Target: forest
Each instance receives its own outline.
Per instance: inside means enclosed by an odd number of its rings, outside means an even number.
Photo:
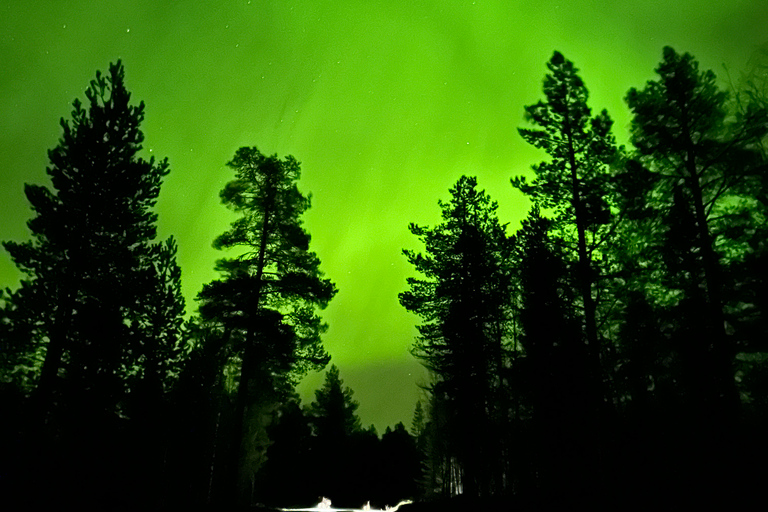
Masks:
[[[184,304],[175,238],[158,241],[156,203],[170,162],[143,157],[144,102],[132,102],[120,60],[96,75],[61,126],[59,144],[48,152],[50,185],[26,184],[25,194],[32,211],[29,241],[2,243],[23,278],[18,286],[0,291],[0,501],[23,508],[68,504],[101,509],[222,508],[263,509],[313,507],[329,496],[336,507],[383,509],[408,499],[402,510],[456,510],[577,508],[616,510],[731,508],[758,496],[766,478],[768,411],[768,288],[764,270],[768,265],[768,83],[758,78],[727,90],[689,54],[665,47],[652,80],[627,92],[624,99],[632,115],[629,146],[618,145],[608,111],[591,112],[588,90],[575,65],[556,50],[548,63],[540,101],[527,107],[519,136],[546,155],[526,176],[510,176],[510,191],[525,194],[533,207],[514,233],[474,176],[460,176],[444,200],[435,198],[442,220],[436,226],[404,225],[424,249],[402,251],[414,272],[398,301],[420,320],[411,351],[430,374],[408,429],[402,422],[380,434],[357,417],[358,403],[323,347],[323,312],[338,290],[322,270],[301,217],[312,203],[298,188],[302,165],[292,156],[265,155],[255,147],[240,147],[227,165],[234,175],[218,196],[237,217],[212,245],[228,252],[215,265],[220,277],[202,286],[194,306]],[[325,381],[310,404],[302,404],[295,387],[307,373],[327,368]]]

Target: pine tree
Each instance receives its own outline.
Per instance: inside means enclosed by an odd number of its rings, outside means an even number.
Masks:
[[[547,65],[550,73],[545,76],[543,88],[546,100],[525,108],[527,120],[538,127],[533,129],[520,129],[519,133],[527,142],[547,152],[550,159],[534,166],[535,179],[530,183],[523,177],[513,178],[513,185],[529,196],[542,211],[551,212],[553,228],[565,245],[566,256],[576,264],[572,274],[575,287],[579,292],[583,308],[584,337],[591,358],[592,372],[599,373],[600,339],[598,332],[598,309],[595,286],[600,276],[600,261],[606,250],[606,242],[611,236],[611,208],[608,184],[610,167],[616,160],[618,152],[611,130],[613,122],[605,110],[593,118],[587,104],[588,90],[578,74],[578,69],[559,52],[555,52]]]
[[[137,385],[145,390],[144,402],[161,399],[168,395],[181,370],[184,359],[184,348],[182,328],[185,302],[181,291],[181,270],[176,262],[177,244],[172,236],[163,244],[155,244],[148,253],[143,277],[146,281],[142,285],[147,291],[147,295],[136,309],[132,324],[134,328],[131,333],[134,356],[141,363],[132,368]]]
[[[644,292],[650,310],[662,311],[660,328],[666,347],[660,354],[670,356],[673,375],[657,375],[653,399],[666,398],[672,390],[675,396],[665,421],[675,426],[668,442],[673,454],[688,463],[687,478],[680,483],[683,494],[690,489],[731,490],[744,487],[738,480],[739,450],[733,442],[741,412],[741,400],[735,382],[735,361],[738,352],[764,346],[764,337],[752,330],[760,324],[760,292],[755,294],[755,277],[764,273],[751,265],[763,258],[766,211],[765,161],[762,144],[768,131],[768,112],[757,102],[740,103],[718,87],[714,72],[701,69],[693,56],[667,47],[656,70],[657,78],[629,91],[625,99],[632,112],[631,141],[637,150],[624,172],[617,177],[619,182],[637,181],[632,174],[642,175],[643,187],[623,187],[623,203],[646,204],[635,222],[638,267],[654,270],[636,277],[632,289]],[[645,344],[650,345],[655,327],[651,323]]]
[[[7,242],[3,245],[24,275],[21,286],[10,294],[4,306],[6,336],[2,336],[0,352],[10,355],[2,380],[10,381],[31,393],[28,424],[45,454],[35,461],[37,473],[53,471],[52,466],[65,460],[69,471],[58,480],[61,492],[79,493],[97,501],[99,496],[122,493],[145,477],[154,482],[162,468],[163,404],[179,362],[179,328],[184,308],[174,242],[155,243],[157,214],[153,212],[164,176],[169,172],[167,161],[141,158],[143,135],[139,127],[144,118],[144,103],[133,104],[125,85],[124,69],[120,61],[111,65],[107,75],[98,72],[85,93],[88,103],[74,100],[71,121],[61,120],[63,134],[57,146],[48,152],[51,186],[27,184],[25,191],[35,216],[27,223],[33,237],[25,243]],[[130,494],[139,501],[152,487],[141,486],[142,491]],[[58,491],[46,488],[46,492],[56,496]],[[29,485],[39,485],[36,478]]]
[[[250,503],[255,472],[263,460],[263,418],[279,402],[286,399],[297,380],[310,369],[323,368],[329,359],[319,340],[326,327],[316,313],[316,308],[324,308],[336,292],[330,280],[322,278],[319,259],[309,248],[310,237],[303,227],[300,217],[310,206],[310,198],[302,195],[296,184],[300,176],[300,165],[291,155],[281,161],[277,156],[265,156],[255,148],[242,147],[228,164],[237,175],[220,193],[223,204],[240,214],[229,229],[214,241],[214,247],[221,249],[239,249],[238,256],[218,260],[216,267],[223,277],[204,286],[198,297],[202,317],[219,325],[228,360],[234,364],[238,382],[233,431],[233,448],[229,463],[231,471],[239,473],[231,479],[238,482],[237,500],[244,504]]]
[[[760,143],[768,128],[766,111],[754,105],[734,115],[729,109],[728,93],[718,89],[714,72],[698,70],[698,64],[690,54],[680,54],[668,46],[663,50],[663,60],[656,69],[659,78],[648,82],[642,90],[632,88],[625,98],[633,114],[631,141],[637,150],[635,169],[642,168],[650,183],[639,194],[666,222],[650,233],[644,243],[658,246],[666,274],[664,284],[671,292],[668,302],[686,316],[685,325],[700,332],[698,344],[685,351],[701,368],[701,377],[692,387],[703,401],[716,408],[737,402],[731,365],[737,349],[734,338],[726,333],[728,294],[736,287],[726,286],[728,266],[742,259],[749,251],[749,232],[764,220],[765,211],[756,195],[764,190],[764,164],[760,151]]]

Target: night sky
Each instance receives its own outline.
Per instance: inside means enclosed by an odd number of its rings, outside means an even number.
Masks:
[[[110,62],[122,58],[133,101],[145,101],[145,154],[169,159],[171,167],[158,204],[160,237],[176,236],[188,312],[197,309],[193,299],[203,284],[217,277],[212,264],[223,255],[210,246],[234,217],[219,202],[218,192],[234,175],[225,166],[240,146],[257,146],[264,154],[293,155],[302,163],[301,191],[313,194],[313,206],[304,218],[325,274],[340,290],[323,315],[330,327],[324,341],[346,384],[354,389],[363,425],[374,424],[380,432],[399,421],[410,422],[424,372],[408,352],[418,319],[400,307],[397,297],[411,271],[401,249],[420,247],[407,228],[409,221],[432,226],[440,220],[437,204],[461,174],[478,175],[479,183],[499,204],[500,217],[512,234],[529,208],[526,200],[509,185],[509,177],[525,172],[544,156],[524,143],[515,130],[523,124],[523,107],[539,100],[546,63],[556,49],[575,63],[590,90],[592,110],[609,109],[619,141],[626,142],[629,117],[623,98],[627,90],[652,79],[664,44],[695,55],[703,68],[713,69],[725,84],[727,68],[734,83],[757,51],[768,43],[768,3],[764,0],[655,0],[651,1],[591,0],[456,0],[166,1],[16,1],[0,0],[0,240],[25,240],[29,235],[25,222],[32,215],[22,189],[25,182],[46,183],[47,150],[58,144],[61,116],[69,119],[73,98],[81,97],[97,70],[107,71]],[[6,252],[0,255],[0,287],[15,287],[20,276]],[[300,390],[306,398],[323,382],[322,374],[307,377]]]

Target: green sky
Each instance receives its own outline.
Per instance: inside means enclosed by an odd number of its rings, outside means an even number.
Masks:
[[[411,270],[400,250],[419,247],[407,228],[409,222],[432,225],[439,221],[438,202],[461,174],[477,175],[480,184],[500,205],[500,217],[514,229],[527,210],[527,201],[509,187],[509,177],[525,172],[543,156],[525,144],[515,131],[523,122],[523,106],[538,101],[546,62],[556,48],[575,63],[589,88],[593,110],[607,108],[615,120],[618,139],[625,141],[629,116],[622,99],[628,89],[652,78],[664,44],[691,53],[725,79],[724,64],[735,81],[757,50],[768,43],[768,3],[764,0],[651,0],[647,1],[595,0],[448,0],[174,1],[0,0],[0,240],[24,240],[30,211],[22,190],[25,182],[46,183],[47,150],[55,146],[61,133],[58,120],[69,115],[73,98],[80,97],[97,70],[107,71],[109,63],[121,57],[126,67],[126,81],[135,101],[146,102],[145,149],[172,164],[158,203],[160,235],[176,237],[189,311],[202,284],[216,278],[212,263],[222,255],[210,247],[212,239],[226,229],[232,215],[219,203],[218,192],[233,174],[224,166],[239,146],[257,146],[263,153],[295,156],[302,164],[301,190],[313,193],[313,207],[304,217],[326,274],[340,291],[323,316],[331,326],[324,341],[346,384],[354,388],[363,424],[375,424],[380,431],[398,421],[410,422],[423,371],[408,353],[418,319],[401,309],[396,298]],[[20,276],[6,254],[0,254],[0,286],[15,286]],[[305,395],[322,382],[322,375],[314,375],[301,386]]]

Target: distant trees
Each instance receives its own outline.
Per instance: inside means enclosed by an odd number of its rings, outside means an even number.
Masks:
[[[348,387],[343,386],[343,382],[340,378],[338,368],[333,364],[326,374],[326,378],[322,387],[315,391],[315,399],[309,406],[308,413],[312,423],[314,434],[326,440],[326,444],[333,445],[337,441],[348,438],[362,430],[360,421],[356,414],[359,404],[352,399],[352,390]]]
[[[434,375],[435,381],[431,388],[432,395],[444,404],[448,427],[444,434],[447,439],[446,463],[454,465],[460,476],[457,486],[470,496],[492,493],[494,484],[485,462],[498,447],[490,448],[497,439],[499,414],[496,408],[502,385],[500,379],[508,364],[507,354],[510,349],[512,307],[510,260],[511,244],[495,214],[497,207],[483,191],[477,190],[476,178],[462,176],[451,190],[450,202],[439,202],[444,222],[432,228],[410,224],[410,231],[425,244],[426,254],[403,251],[422,278],[408,278],[409,290],[399,295],[402,306],[422,317],[423,323],[418,326],[419,334],[412,351]],[[471,447],[468,439],[476,440]]]
[[[218,325],[221,347],[238,383],[232,429],[232,454],[229,461],[230,471],[237,471],[238,501],[249,504],[253,492],[254,474],[263,456],[263,426],[259,418],[288,396],[295,381],[310,369],[322,368],[329,359],[320,342],[320,336],[325,328],[314,309],[326,306],[335,293],[334,284],[322,277],[317,256],[309,250],[310,235],[303,229],[300,217],[310,206],[310,199],[302,195],[295,184],[300,175],[300,165],[292,156],[280,161],[277,156],[265,157],[255,148],[242,147],[228,165],[237,174],[220,193],[222,202],[240,215],[226,232],[215,240],[214,247],[221,249],[239,249],[239,254],[218,261],[216,267],[224,277],[205,285],[199,295],[201,317]]]
[[[391,506],[406,498],[414,498],[417,493],[416,482],[419,476],[419,458],[414,439],[401,423],[392,428],[388,428],[379,439],[373,427],[364,430],[356,413],[358,405],[354,399],[352,389],[344,385],[337,367],[333,365],[328,369],[323,385],[315,391],[315,400],[302,409],[297,400],[291,400],[278,409],[276,420],[268,429],[270,438],[273,442],[268,448],[266,462],[257,475],[259,499],[272,506],[306,506],[318,502],[321,496],[331,498],[335,506],[359,507],[368,502],[375,508],[382,509],[387,505]]]
[[[311,445],[313,466],[326,468],[323,473],[314,475],[309,485],[317,495],[336,497],[334,501],[341,505],[358,506],[370,499],[377,482],[364,478],[378,462],[378,438],[374,432],[365,432],[356,413],[359,403],[353,399],[353,390],[346,386],[340,377],[338,368],[333,364],[327,372],[323,385],[315,391],[315,400],[306,407],[305,413],[311,427],[313,437]]]
[[[381,437],[379,465],[381,476],[378,488],[381,495],[380,502],[396,505],[401,499],[413,499],[419,497],[419,482],[421,475],[421,464],[422,456],[417,446],[417,439],[408,432],[401,421],[392,428],[387,427]]]

